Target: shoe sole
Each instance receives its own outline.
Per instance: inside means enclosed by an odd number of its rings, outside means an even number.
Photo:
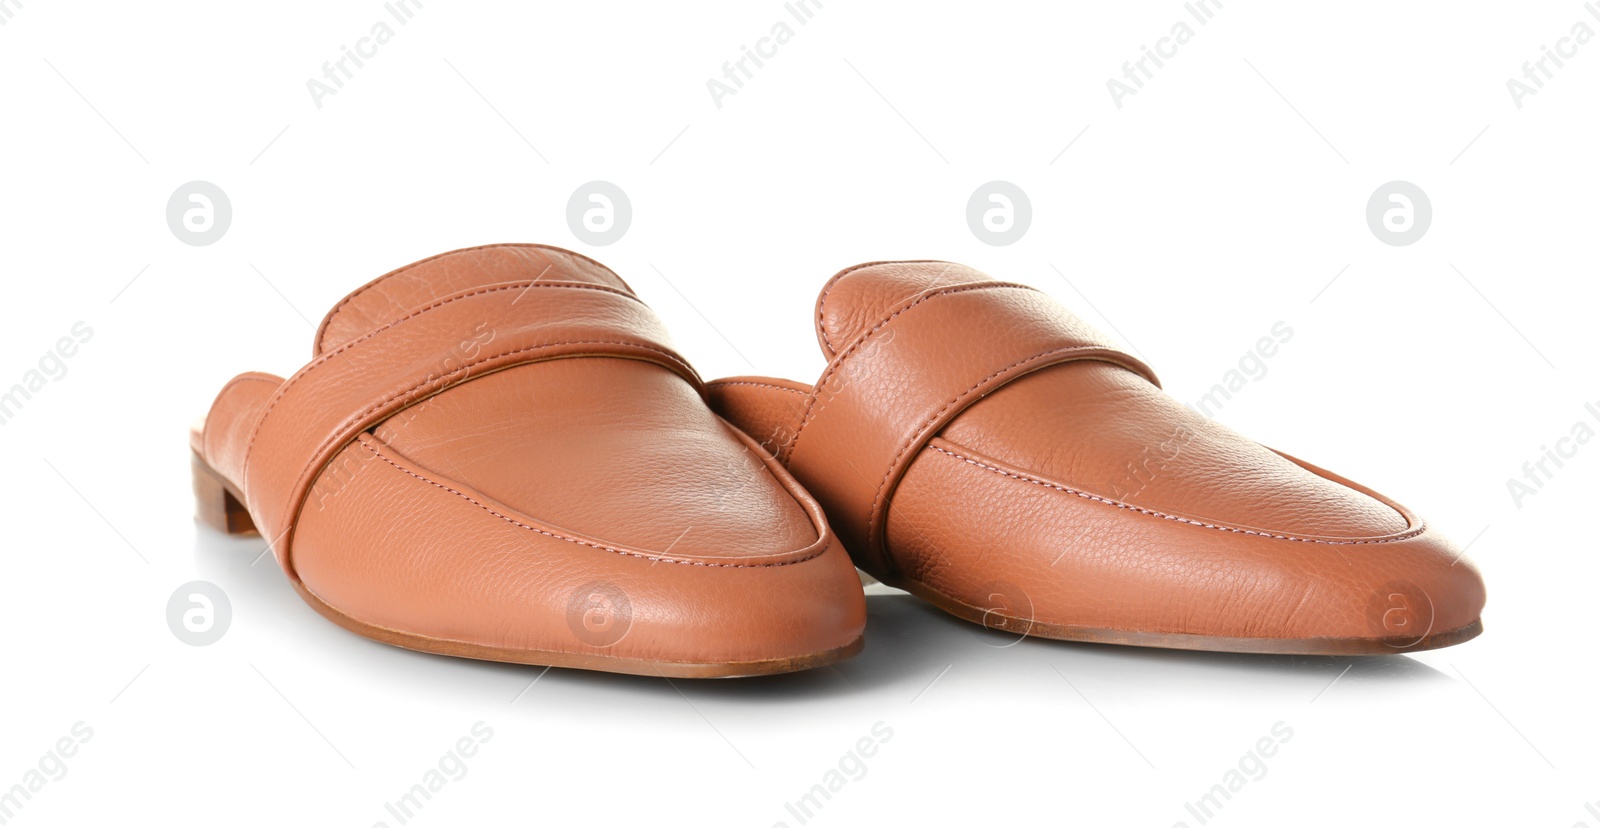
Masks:
[[[1062,625],[1009,615],[994,610],[972,606],[917,581],[867,573],[885,585],[905,591],[930,603],[948,614],[998,632],[1054,640],[1154,648],[1254,654],[1344,656],[1410,653],[1452,646],[1476,638],[1483,630],[1481,618],[1454,630],[1434,632],[1421,636],[1400,636],[1377,638],[1260,638],[1211,636],[1177,633],[1161,633]]]
[[[325,618],[362,637],[409,650],[461,658],[508,663],[580,669],[615,673],[672,678],[740,678],[787,673],[827,666],[852,657],[864,648],[864,636],[843,647],[799,656],[740,662],[673,662],[551,651],[512,649],[419,635],[369,624],[353,618],[328,605],[298,581],[291,582],[304,601]]]

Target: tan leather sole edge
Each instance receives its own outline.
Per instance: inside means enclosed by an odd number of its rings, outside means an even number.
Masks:
[[[864,648],[864,636],[842,647],[800,656],[743,662],[671,662],[552,651],[512,649],[430,637],[383,628],[354,619],[328,605],[312,593],[299,581],[291,582],[303,600],[324,617],[360,636],[394,646],[425,653],[496,662],[558,667],[668,678],[729,678],[761,676],[800,671],[830,665],[854,656]]]
[[[925,600],[947,613],[998,632],[1055,640],[1155,648],[1254,654],[1339,656],[1402,654],[1452,646],[1476,638],[1483,630],[1481,618],[1455,630],[1431,633],[1420,638],[1409,636],[1381,638],[1306,638],[1302,639],[1225,637],[1177,633],[1159,633],[1061,625],[1006,615],[993,610],[971,606],[914,580],[868,573],[885,585],[900,589]]]
[[[413,651],[478,660],[672,678],[729,678],[762,676],[806,670],[829,665],[854,657],[865,647],[863,635],[845,646],[798,656],[739,662],[675,662],[556,651],[504,648],[461,641],[430,637],[369,624],[348,616],[324,602],[296,578],[288,579],[298,595],[319,614],[349,631],[372,640]],[[253,521],[243,503],[243,497],[232,484],[215,471],[198,454],[191,451],[197,521],[226,534],[258,534]]]

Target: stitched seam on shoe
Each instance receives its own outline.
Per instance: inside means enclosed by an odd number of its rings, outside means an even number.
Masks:
[[[817,304],[817,319],[816,323],[824,344],[830,353],[830,357],[834,355],[835,349],[830,339],[828,330],[824,322],[826,301],[834,287],[847,275],[871,267],[898,263],[888,261],[863,263],[846,269],[834,275],[825,286]]]
[[[1337,540],[1303,537],[1221,525],[1199,521],[1102,497],[1038,478],[1009,471],[930,444],[926,448],[952,457],[979,468],[1016,480],[1052,489],[1081,498],[1150,516],[1208,529],[1280,540],[1327,545],[1364,545],[1390,543],[1407,540],[1423,533],[1427,527],[1421,523],[1414,529],[1399,535],[1378,538],[1347,540]]]
[[[602,340],[584,340],[541,344],[497,355],[488,359],[501,359],[547,348],[576,344],[609,344],[628,345],[658,352],[675,362],[686,367],[674,354],[654,347],[633,342]],[[421,382],[356,415],[356,420],[363,420],[373,412],[433,382],[444,380],[470,370],[473,366],[482,364],[486,359],[462,367],[451,374]],[[313,457],[319,457],[335,443],[336,435],[325,439],[318,447]],[[297,482],[303,479],[311,466],[308,466],[297,475]],[[293,529],[295,524],[292,517],[284,534]],[[303,506],[303,496],[301,502],[294,505],[296,513]],[[243,476],[247,479],[249,456],[247,452],[246,457],[246,472]],[[266,416],[264,412],[257,425],[257,431]],[[349,422],[350,418],[346,418],[345,422]]]
[[[879,483],[869,512],[869,533],[874,527],[879,506],[882,501],[890,475],[906,454],[914,449],[913,443],[917,434],[976,389],[1020,365],[1049,356],[1069,354],[1075,351],[1106,351],[1104,347],[1093,345],[1075,345],[1044,351],[1016,361],[990,374],[953,397],[943,406],[920,423],[910,437],[902,441]]]
[[[519,250],[538,249],[574,257],[598,266],[615,276],[616,274],[597,261],[576,252],[539,244],[515,244],[495,243],[456,250],[437,254],[390,272],[353,292],[342,300],[325,318],[316,335],[314,346],[319,356],[325,341],[328,325],[353,301],[392,277],[398,276],[419,267],[451,256],[488,250]],[[638,297],[629,292],[617,291],[638,301]],[[595,286],[613,290],[618,290],[607,286]]]
[[[881,320],[871,329],[859,337],[831,363],[811,393],[800,423],[788,448],[787,457],[793,458],[800,438],[812,417],[818,396],[829,380],[844,364],[850,356],[878,331],[890,323],[900,315],[933,298],[975,290],[1000,289],[1013,289],[1036,290],[1025,285],[1006,282],[990,282],[954,287],[923,294]]]
[[[323,355],[285,382],[269,402],[253,429],[244,454],[244,467],[247,472],[250,465],[253,448],[262,426],[276,405],[297,381],[350,348],[418,315],[456,301],[498,291],[538,287],[590,289],[636,299],[616,289],[605,286],[549,283],[543,284],[534,281],[516,283],[480,289],[442,299],[407,314],[356,339],[348,341],[334,350]],[[682,360],[675,355],[658,348],[651,348],[672,358],[674,362],[682,364]],[[559,344],[602,344],[569,342]]]
[[[599,550],[635,558],[658,562],[707,567],[726,568],[756,568],[786,566],[810,560],[823,554],[832,544],[824,546],[816,552],[803,558],[787,561],[767,563],[717,563],[659,556],[630,551],[567,536],[521,522],[498,511],[467,494],[405,468],[384,455],[375,447],[365,442],[358,442],[361,446],[371,452],[374,456],[411,477],[455,495],[512,525],[556,539]]]
[[[748,381],[712,381],[705,386],[709,389],[733,386],[750,386],[768,388],[785,391],[791,393],[805,395],[810,392],[799,389],[767,383]]]
[[[861,263],[841,271],[833,276],[826,284],[818,300],[816,325],[824,344],[829,352],[830,360],[834,355],[834,347],[824,322],[824,311],[827,298],[836,285],[847,275],[867,268],[890,265],[925,264],[946,264],[945,272],[958,264],[940,260],[886,260]]]
[[[678,363],[676,357],[669,352],[640,343],[612,340],[579,340],[548,343],[523,348],[497,355],[465,365],[450,374],[420,382],[407,389],[380,401],[355,415],[354,420],[363,420],[375,412],[423,387],[449,379],[465,372],[489,359],[504,359],[531,352],[569,345],[584,345],[601,344],[624,345],[655,351]],[[313,458],[320,456],[338,439],[338,434],[324,439],[313,454]],[[442,385],[442,390],[448,390],[449,382]],[[347,417],[345,423],[353,418]]]

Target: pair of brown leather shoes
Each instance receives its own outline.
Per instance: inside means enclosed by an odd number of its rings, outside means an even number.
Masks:
[[[943,262],[870,263],[843,271],[826,284],[817,305],[817,335],[829,365],[816,385],[747,376],[705,383],[671,345],[662,323],[612,270],[573,252],[538,245],[498,245],[450,252],[394,271],[351,293],[321,323],[312,362],[289,379],[249,372],[226,384],[191,441],[200,518],[225,532],[261,531],[299,594],[323,615],[358,634],[403,647],[455,656],[677,677],[767,674],[831,664],[861,650],[866,608],[855,566],[969,621],[1036,637],[1194,649],[1307,654],[1393,653],[1445,646],[1477,636],[1485,591],[1476,569],[1406,508],[1342,478],[1244,439],[1162,394],[1152,371],[1036,290]]]

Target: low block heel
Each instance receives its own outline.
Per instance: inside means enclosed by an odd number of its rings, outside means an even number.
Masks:
[[[246,508],[227,482],[201,459],[198,454],[192,454],[193,485],[196,507],[195,512],[197,520],[212,528],[230,535],[256,534],[257,530]]]

